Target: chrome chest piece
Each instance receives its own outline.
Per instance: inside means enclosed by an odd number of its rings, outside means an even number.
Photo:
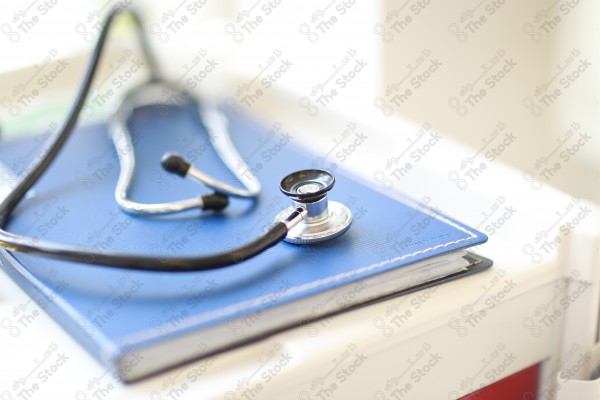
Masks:
[[[328,172],[316,169],[293,172],[281,180],[280,187],[281,192],[291,198],[294,205],[282,211],[277,215],[276,220],[283,220],[299,207],[308,210],[305,218],[287,233],[285,241],[296,244],[306,244],[324,241],[338,236],[345,232],[350,227],[352,220],[352,215],[349,209],[343,204],[327,200],[327,192],[332,189],[335,182],[334,176]]]

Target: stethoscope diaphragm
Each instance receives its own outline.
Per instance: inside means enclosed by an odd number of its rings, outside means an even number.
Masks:
[[[335,177],[327,171],[316,169],[309,169],[292,173],[283,178],[280,184],[281,192],[292,199],[293,206],[286,208],[276,216],[275,220],[284,220],[295,208],[305,208],[307,212],[302,221],[288,231],[285,241],[296,244],[307,244],[321,242],[339,236],[349,229],[352,221],[351,211],[343,204],[332,201],[328,201],[327,194],[333,187],[335,183]]]

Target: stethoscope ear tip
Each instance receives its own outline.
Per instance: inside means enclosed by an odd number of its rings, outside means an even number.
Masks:
[[[229,205],[229,197],[221,193],[215,192],[209,195],[202,196],[203,204],[202,209],[205,211],[210,210],[217,211],[221,211]]]
[[[186,176],[191,166],[191,164],[183,159],[183,157],[176,153],[172,152],[168,152],[163,155],[161,161],[161,165],[165,171],[176,174],[182,177]]]

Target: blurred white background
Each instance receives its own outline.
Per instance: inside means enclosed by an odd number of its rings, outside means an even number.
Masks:
[[[330,104],[320,106],[352,116],[368,110],[432,125],[439,132],[473,148],[473,158],[460,166],[449,166],[449,179],[458,183],[469,180],[473,167],[500,160],[521,169],[526,179],[535,179],[600,203],[600,140],[597,136],[600,81],[598,52],[600,3],[591,1],[527,1],[476,0],[455,2],[413,0],[292,2],[288,1],[183,1],[131,3],[142,12],[148,36],[166,76],[204,94],[231,97],[247,108],[252,109],[236,91],[245,83],[250,86],[267,75],[258,76],[273,54],[291,65],[263,94],[266,98],[286,94],[296,108],[303,97],[316,104],[321,88],[350,51],[352,62],[365,65]],[[115,1],[82,2],[59,0],[1,3],[1,39],[3,54],[0,70],[0,127],[5,137],[47,129],[51,122],[59,122],[69,103],[94,40],[102,17],[113,7],[128,4]],[[143,72],[128,72],[140,53],[130,54],[125,49],[137,48],[130,21],[123,18],[111,33],[110,48],[103,61],[94,95],[111,89],[115,95],[106,101],[88,101],[94,111],[84,114],[88,121],[104,119],[120,93],[145,77]],[[205,77],[201,73],[204,64],[194,62],[202,58],[217,63]],[[389,132],[395,136],[411,140],[413,132]],[[325,89],[339,88],[340,72]],[[382,150],[382,157],[390,157],[395,152]],[[67,63],[60,70],[60,59]]]

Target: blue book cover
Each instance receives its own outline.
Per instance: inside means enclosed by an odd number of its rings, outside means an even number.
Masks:
[[[366,184],[341,170],[335,170],[336,184],[328,197],[349,206],[355,217],[349,230],[338,238],[314,245],[279,244],[259,256],[234,266],[208,272],[177,273],[122,270],[47,259],[1,250],[2,268],[41,306],[102,363],[115,369],[123,380],[132,381],[175,365],[251,341],[282,329],[298,325],[466,270],[474,262],[463,249],[486,242],[487,236],[423,205]],[[279,123],[267,126],[231,113],[228,125],[236,147],[262,183],[263,190],[257,202],[232,198],[230,206],[218,214],[192,211],[179,215],[145,218],[125,214],[115,203],[114,190],[119,172],[117,153],[103,124],[78,128],[52,166],[16,209],[6,229],[32,238],[62,242],[102,252],[109,250],[164,257],[211,254],[234,248],[260,234],[290,202],[279,190],[280,179],[292,171],[314,167],[319,160],[295,146],[297,132],[286,131]],[[148,107],[137,109],[129,123],[137,165],[130,193],[133,200],[150,203],[165,202],[192,197],[210,190],[162,171],[159,161],[165,151],[179,151],[202,171],[232,184],[237,183],[211,147],[207,133],[195,114],[183,108]],[[55,126],[50,126],[45,134],[0,144],[0,161],[17,177],[41,154]],[[5,185],[12,183],[5,173]]]

